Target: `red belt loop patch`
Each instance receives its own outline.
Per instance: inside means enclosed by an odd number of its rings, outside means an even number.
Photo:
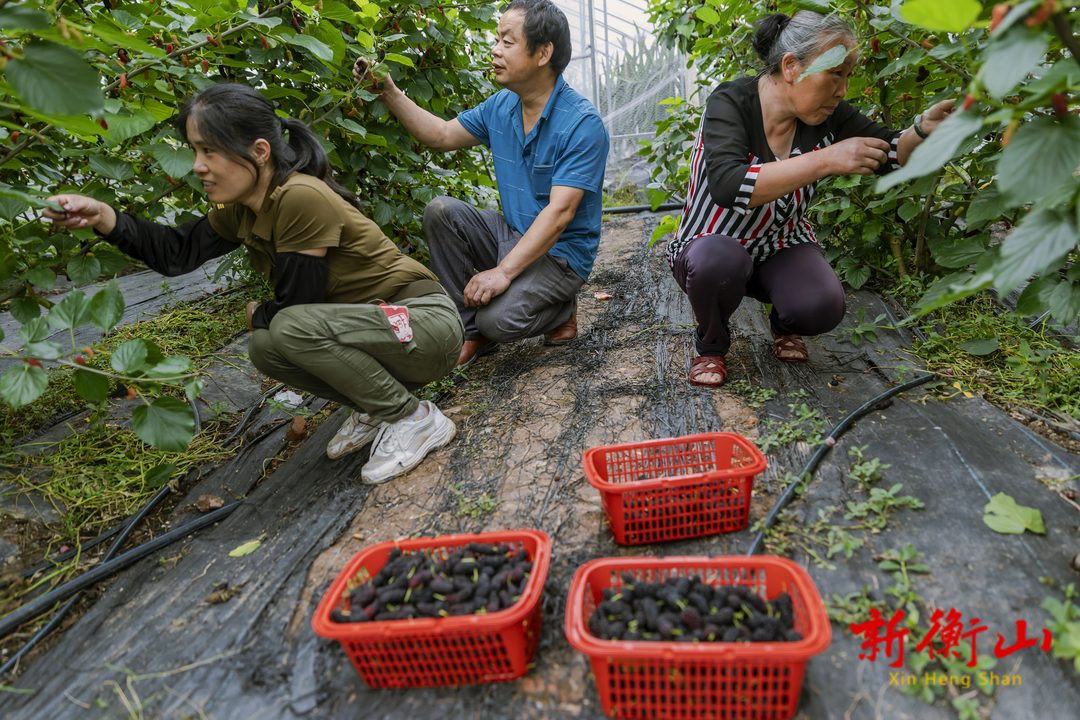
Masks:
[[[380,307],[386,315],[398,339],[403,343],[411,341],[414,338],[409,319],[408,308],[404,306],[388,305],[384,303],[379,303]]]

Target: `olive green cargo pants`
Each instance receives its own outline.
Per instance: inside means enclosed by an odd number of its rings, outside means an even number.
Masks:
[[[408,308],[414,339],[403,343],[396,336],[383,310],[376,304],[313,304],[292,306],[278,312],[271,321],[270,329],[255,329],[249,344],[249,359],[259,371],[290,386],[357,409],[380,421],[395,422],[416,412],[420,401],[411,392],[448,374],[455,366],[463,341],[463,326],[453,301],[444,294],[432,294],[398,302]]]

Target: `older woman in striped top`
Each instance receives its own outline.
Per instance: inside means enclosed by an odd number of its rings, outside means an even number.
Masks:
[[[839,325],[845,310],[844,291],[805,217],[818,181],[832,175],[886,173],[903,165],[914,148],[955,108],[953,99],[931,106],[904,132],[877,126],[843,99],[857,58],[855,35],[848,24],[838,16],[802,11],[791,17],[779,12],[760,19],[752,44],[764,67],[760,75],[719,84],[707,101],[692,158],[688,200],[667,255],[676,280],[689,297],[697,322],[696,355],[688,380],[695,385],[720,386],[726,378],[724,359],[730,345],[728,321],[745,295],[773,305],[770,318],[775,358],[787,362],[805,362],[809,355],[801,336],[826,332]],[[802,74],[819,55],[840,44],[852,50],[840,65],[800,80]]]

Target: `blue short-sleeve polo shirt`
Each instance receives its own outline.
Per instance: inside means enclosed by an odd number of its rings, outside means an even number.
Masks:
[[[597,253],[601,227],[603,181],[609,144],[609,136],[595,107],[570,87],[560,76],[540,118],[528,136],[524,135],[520,96],[505,88],[478,105],[456,116],[463,127],[491,150],[504,216],[511,227],[523,235],[550,200],[552,185],[582,188],[585,192],[573,218],[549,252],[555,256],[565,258],[573,270],[584,279],[588,279]]]

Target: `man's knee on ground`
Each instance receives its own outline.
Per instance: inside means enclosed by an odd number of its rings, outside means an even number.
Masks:
[[[492,341],[502,343],[508,343],[527,337],[526,332],[523,328],[527,325],[524,318],[518,318],[511,316],[502,309],[493,309],[490,305],[479,308],[475,317],[475,323],[478,331],[486,338]]]
[[[425,207],[423,213],[423,225],[426,227],[432,223],[443,225],[447,224],[450,211],[455,204],[461,202],[448,196],[438,196],[429,202]]]

